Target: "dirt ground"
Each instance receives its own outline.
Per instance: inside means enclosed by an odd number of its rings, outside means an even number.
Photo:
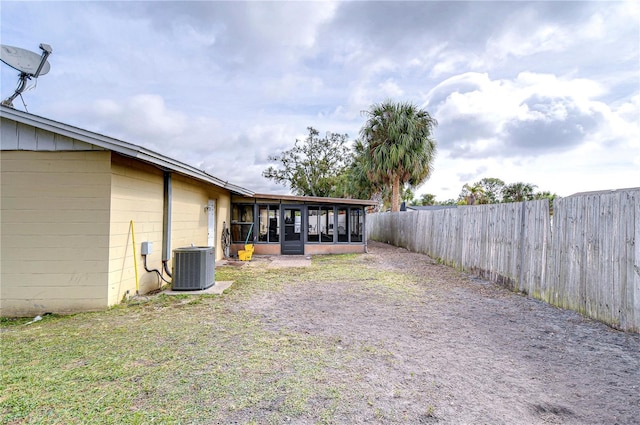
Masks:
[[[376,242],[370,243],[365,265],[406,272],[417,285],[417,296],[395,297],[392,301],[356,282],[340,286],[330,282],[286,286],[282,292],[265,293],[246,301],[243,307],[258,315],[270,327],[334,338],[338,347],[346,352],[339,371],[331,377],[335,384],[351,389],[347,408],[338,419],[340,423],[386,423],[517,424],[640,424],[640,335],[621,332],[572,312],[558,309],[438,264],[426,256]],[[371,351],[366,357],[347,355],[354,346]]]

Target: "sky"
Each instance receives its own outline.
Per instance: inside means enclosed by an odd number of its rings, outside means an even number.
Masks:
[[[433,133],[438,149],[432,176],[415,190],[416,197],[430,192],[439,202],[458,197],[463,185],[488,177],[537,185],[537,190],[567,196],[577,192],[640,187],[640,1],[555,1],[277,2],[149,1],[127,2],[16,2],[1,0],[0,5],[0,43],[39,52],[40,42],[52,45],[51,72],[31,82],[22,96],[28,112],[139,145],[186,163],[258,193],[286,194],[290,190],[261,176],[270,164],[269,157],[292,147],[296,139],[305,139],[309,125],[321,132],[347,133],[352,142],[365,122],[364,110],[384,101],[410,102],[426,110],[439,122]],[[1,63],[1,98],[12,96],[18,81],[18,72]],[[26,110],[21,98],[13,101],[15,109]]]

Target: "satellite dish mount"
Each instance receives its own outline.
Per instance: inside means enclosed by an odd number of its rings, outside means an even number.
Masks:
[[[25,90],[28,81],[32,78],[36,78],[49,72],[51,66],[47,61],[48,56],[52,53],[52,49],[50,45],[42,43],[39,46],[42,51],[41,56],[35,53],[25,49],[4,45],[0,45],[0,60],[6,64],[20,72],[19,82],[14,94],[2,101],[2,105],[8,106],[13,108],[13,100]]]

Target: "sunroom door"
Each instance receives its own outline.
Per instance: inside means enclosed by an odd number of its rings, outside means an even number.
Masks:
[[[281,222],[284,229],[283,236],[281,240],[281,254],[286,255],[304,255],[304,215],[301,207],[286,207],[282,209],[282,217]]]

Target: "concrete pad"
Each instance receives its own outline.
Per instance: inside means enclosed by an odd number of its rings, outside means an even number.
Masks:
[[[163,294],[170,295],[200,295],[205,294],[209,295],[213,294],[218,295],[222,294],[224,290],[228,289],[232,285],[234,281],[216,281],[214,285],[204,290],[183,291],[179,291],[167,290],[162,292]]]

